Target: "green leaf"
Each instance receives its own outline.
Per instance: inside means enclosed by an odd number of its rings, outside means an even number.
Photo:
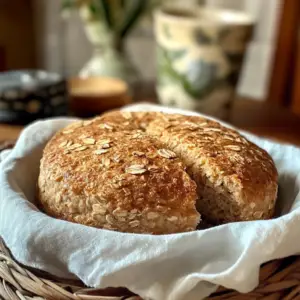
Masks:
[[[114,27],[113,22],[113,21],[110,4],[108,3],[111,1],[107,0],[98,0],[99,7],[99,11],[108,28],[112,29]]]
[[[168,56],[172,62],[173,61],[176,60],[182,57],[186,54],[187,50],[185,49],[181,49],[177,50],[168,50]]]
[[[180,83],[181,78],[177,71],[173,68],[173,63],[172,56],[177,56],[173,54],[176,52],[177,55],[179,55],[179,51],[182,55],[186,51],[179,50],[175,51],[172,52],[169,50],[167,50],[160,46],[158,46],[157,49],[158,74],[158,80],[159,84],[163,85],[169,82],[175,82]]]
[[[99,10],[98,10],[96,5],[94,3],[90,3],[89,5],[89,9],[92,16],[95,17],[99,14]]]
[[[136,23],[141,16],[144,12],[146,8],[147,4],[147,0],[126,0],[125,15],[124,20],[120,28],[119,33],[120,37],[125,37]]]
[[[77,1],[75,0],[62,0],[61,6],[62,10],[67,10],[72,9],[77,7]]]
[[[187,72],[184,74],[182,74],[182,78],[183,86],[188,93],[195,98],[200,98],[207,94],[214,86],[218,80],[217,75],[217,67],[215,64],[204,61],[206,60],[197,60],[190,62],[187,66]]]
[[[203,87],[200,89],[190,84],[186,77],[183,74],[181,78],[181,83],[185,91],[192,97],[197,100],[200,100],[208,95],[216,88],[224,83],[224,80],[220,79],[217,79],[211,82],[207,85]]]
[[[174,60],[184,55],[186,51],[184,49],[178,50],[173,51],[167,50],[160,46],[158,46],[157,49],[158,73],[158,81],[159,85],[163,85],[167,84],[171,82],[182,86],[186,93],[195,99],[200,100],[211,92],[218,86],[225,83],[227,79],[220,79],[216,78],[216,71],[214,66],[201,61],[204,74],[202,76],[199,72],[199,77],[196,82],[192,81],[189,74],[182,74],[175,70],[173,66]],[[199,64],[200,62],[195,62],[195,64]],[[208,76],[207,78],[204,76]]]

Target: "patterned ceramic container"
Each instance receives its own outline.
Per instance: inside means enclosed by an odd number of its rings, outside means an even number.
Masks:
[[[68,111],[68,101],[66,81],[60,75],[43,71],[33,70],[23,70],[21,71],[10,71],[0,73],[0,122],[20,124],[26,124],[40,118],[56,116],[66,115]]]
[[[162,104],[191,110],[195,110],[221,118],[226,118],[238,80],[247,45],[251,37],[254,26],[254,20],[245,14],[233,11],[212,9],[197,8],[188,10],[172,8],[165,8],[155,12],[155,29],[157,44],[157,69],[158,74],[157,93]]]

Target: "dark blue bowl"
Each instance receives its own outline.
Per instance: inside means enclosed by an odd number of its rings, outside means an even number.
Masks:
[[[58,116],[67,115],[68,111],[68,105],[67,82],[60,75],[43,71],[27,70],[19,70],[21,71],[0,72],[0,123],[26,124],[37,119]]]

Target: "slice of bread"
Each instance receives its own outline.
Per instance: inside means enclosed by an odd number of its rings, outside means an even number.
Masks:
[[[228,222],[264,219],[272,218],[277,192],[277,171],[271,158],[266,151],[258,147],[243,137],[236,131],[226,128],[215,122],[199,117],[176,115],[165,115],[151,122],[147,128],[147,133],[151,135],[156,136],[181,158],[187,166],[187,171],[197,184],[197,191],[199,198],[197,202],[197,207],[204,219],[213,224],[220,224]]]

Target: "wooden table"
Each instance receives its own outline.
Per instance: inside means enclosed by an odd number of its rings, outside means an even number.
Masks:
[[[235,101],[230,117],[229,122],[235,126],[258,135],[270,138],[279,141],[294,144],[300,146],[300,117],[294,114],[288,110],[272,103],[266,102],[261,102],[242,98]]]
[[[295,144],[300,146],[300,117],[298,117],[287,110],[273,104],[241,98],[235,100],[229,119],[229,122],[236,127],[243,129],[258,135],[263,136],[284,142]],[[17,138],[22,128],[21,126],[0,125],[0,142],[9,139],[13,139]]]

